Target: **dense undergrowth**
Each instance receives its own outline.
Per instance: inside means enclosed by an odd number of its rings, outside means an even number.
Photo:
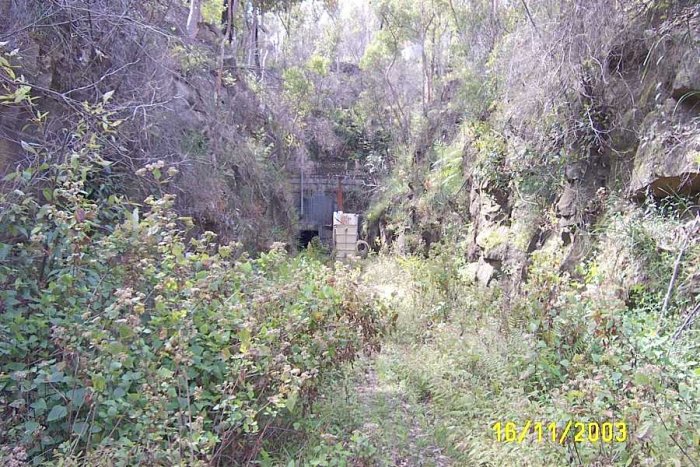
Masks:
[[[681,296],[663,315],[660,311],[675,257],[657,248],[670,233],[659,230],[673,222],[654,209],[611,218],[601,248],[617,248],[617,254],[584,264],[576,277],[559,271],[562,247],[553,243],[535,255],[521,295],[507,297],[499,287],[482,288],[464,277],[464,265],[454,254],[454,244],[435,246],[429,258],[380,256],[366,269],[365,280],[379,290],[387,304],[399,312],[396,330],[382,347],[382,351],[371,364],[377,374],[376,399],[368,405],[362,394],[367,383],[366,366],[348,368],[343,378],[315,404],[317,416],[309,427],[309,443],[297,456],[316,465],[405,465],[497,465],[697,465],[699,458],[697,428],[700,424],[700,373],[698,369],[698,330],[682,329],[687,315],[676,312],[685,305]],[[521,430],[528,421],[555,422],[561,431],[568,422],[625,422],[627,431],[624,442],[553,442],[546,437],[540,442],[532,431],[523,442],[497,442],[494,423],[514,422]],[[651,280],[637,287],[633,299],[626,304],[612,293],[610,266],[631,254],[643,258]],[[692,274],[699,252],[696,244],[688,253],[685,274]]]
[[[698,123],[694,73],[698,11],[691,1],[448,2],[378,1],[371,10],[332,11],[334,2],[287,2],[287,24],[273,2],[242,2],[227,2],[228,25],[221,25],[222,2],[206,1],[200,35],[184,40],[176,32],[186,13],[183,2],[142,1],[117,29],[130,41],[114,40],[115,2],[24,2],[0,7],[26,25],[15,31],[17,49],[0,55],[0,127],[14,139],[0,142],[0,279],[0,465],[64,465],[700,465],[700,351],[697,327],[700,259],[695,179],[699,154],[691,146]],[[366,172],[361,193],[346,197],[346,208],[365,211],[366,239],[381,253],[357,268],[331,264],[315,246],[294,257],[272,240],[291,239],[295,220],[287,170],[305,169],[304,161]],[[526,427],[529,421],[564,429],[569,422],[613,422],[616,442],[551,441],[526,430],[522,440],[496,440],[495,423]],[[686,166],[665,176],[656,172],[656,154]],[[271,33],[285,31],[281,47],[257,36],[263,17]],[[26,80],[15,63],[27,45],[31,50],[22,61],[33,76]],[[655,183],[678,180],[678,187],[654,194]],[[331,22],[312,12],[323,3]],[[76,50],[90,51],[92,58],[71,58]],[[649,179],[631,182],[650,167]],[[261,50],[274,50],[266,66]]]
[[[438,295],[431,299],[424,294],[413,295],[418,313],[404,327],[422,322],[411,335],[425,343],[405,358],[406,352],[394,353],[396,373],[423,400],[428,401],[437,414],[437,432],[444,432],[446,445],[454,447],[453,455],[471,465],[482,463],[557,464],[571,463],[653,464],[662,459],[676,465],[692,465],[697,459],[698,403],[700,380],[697,370],[697,335],[678,341],[671,339],[679,320],[660,317],[653,293],[645,293],[645,301],[629,308],[606,295],[592,267],[584,284],[556,272],[556,256],[536,258],[527,292],[513,304],[510,313],[497,291],[486,293],[466,286],[451,299]],[[630,433],[625,443],[566,443],[565,447],[550,442],[496,443],[493,423],[512,421],[522,428],[528,420],[555,421],[563,427],[568,420],[582,421],[625,420]],[[430,268],[443,268],[446,264],[438,258],[431,266],[408,260],[403,267],[419,288],[424,282]],[[401,345],[410,345],[409,334]],[[431,286],[440,291],[439,282]]]
[[[100,157],[99,137],[108,137],[113,122],[101,106],[85,106],[86,113],[103,119],[100,134],[84,120],[72,129],[72,147],[64,154],[52,154],[39,146],[25,145],[34,162],[4,178],[5,189],[0,198],[0,460],[1,464],[106,465],[242,464],[258,456],[263,439],[304,416],[320,382],[337,366],[375,349],[389,322],[368,288],[360,286],[352,272],[340,266],[331,269],[319,255],[308,254],[289,257],[280,244],[252,259],[239,244],[220,244],[212,232],[194,236],[192,219],[178,216],[173,208],[174,196],[161,192],[138,204],[109,191],[102,178],[110,163]],[[177,171],[157,162],[138,172],[163,188]],[[32,103],[30,94],[18,87],[11,89],[16,103]]]
[[[341,267],[334,271],[315,258],[303,255],[290,259],[280,247],[253,259],[237,252],[235,245],[216,245],[213,234],[187,239],[181,220],[171,211],[171,197],[147,200],[142,214],[137,207],[127,214],[112,232],[100,232],[107,227],[90,220],[100,215],[80,177],[68,169],[49,173],[59,180],[48,203],[26,195],[16,200],[17,192],[3,199],[2,230],[18,233],[12,243],[3,243],[1,278],[2,285],[0,399],[2,407],[2,456],[6,465],[24,460],[105,465],[242,462],[255,456],[263,437],[276,425],[300,417],[327,371],[373,348],[384,327],[384,318],[368,296]]]
[[[697,5],[683,2],[532,2],[520,2],[502,18],[506,26],[487,50],[476,75],[483,83],[485,102],[456,95],[425,115],[412,140],[395,145],[391,169],[367,214],[368,233],[385,254],[367,279],[381,288],[389,285],[397,293],[392,305],[399,310],[398,329],[375,364],[382,385],[392,387],[421,409],[425,429],[456,465],[699,465],[700,379],[697,326],[700,255],[697,189],[682,190],[697,173],[697,148],[684,153],[682,184],[654,192],[662,166],[675,160],[670,149],[660,146],[648,150],[649,131],[629,115],[648,115],[648,125],[664,104],[678,109],[685,93],[663,77],[677,66],[674,54],[692,43],[693,61],[697,54],[697,37],[675,28],[681,18],[697,18]],[[522,441],[496,442],[495,423],[525,429],[529,420],[565,430],[569,422],[624,422],[627,432],[623,442],[539,442],[531,430]],[[674,114],[676,129],[698,124],[696,105],[687,115]],[[650,59],[666,36],[661,31],[675,30],[673,44],[652,64]],[[659,158],[650,164],[652,175],[642,183],[636,178],[645,168],[649,154]],[[477,51],[470,51],[470,65],[480,63]],[[377,437],[377,447],[390,445],[385,436]],[[691,130],[677,142],[694,141]],[[618,50],[635,51],[618,61]],[[463,110],[456,119],[449,113],[451,108]],[[615,91],[617,85],[625,85],[627,93]],[[329,416],[330,423],[340,425],[338,417]],[[389,421],[380,432],[390,435]],[[648,100],[652,86],[660,92]],[[642,50],[645,60],[633,58]]]

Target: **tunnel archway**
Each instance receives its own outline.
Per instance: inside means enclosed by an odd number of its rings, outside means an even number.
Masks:
[[[300,230],[298,238],[298,245],[301,250],[307,248],[312,239],[319,236],[318,230]]]

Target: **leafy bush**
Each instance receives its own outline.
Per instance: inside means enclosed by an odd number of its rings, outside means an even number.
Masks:
[[[315,88],[313,82],[307,78],[304,68],[298,67],[291,67],[283,71],[283,83],[284,93],[293,104],[298,107],[298,113],[301,115],[307,115],[311,110],[311,104],[308,99],[314,92]]]
[[[309,70],[321,76],[325,76],[328,74],[330,65],[330,60],[326,57],[317,54],[313,54],[308,60],[306,66]]]
[[[509,175],[504,166],[506,158],[506,142],[503,136],[498,133],[486,123],[478,122],[472,125],[469,132],[476,155],[473,172],[474,176],[480,183],[487,182],[491,182],[497,187],[502,188],[506,188],[508,184]]]
[[[183,74],[188,75],[198,72],[206,71],[215,65],[215,61],[208,50],[202,47],[195,45],[180,45],[178,44],[172,48],[172,54],[178,61]]]
[[[269,426],[302,416],[324,374],[363,351],[373,351],[386,326],[382,311],[346,268],[333,270],[311,256],[288,257],[280,244],[252,259],[236,244],[218,244],[212,232],[191,236],[192,220],[177,216],[173,209],[174,195],[147,198],[141,206],[114,195],[101,199],[102,173],[111,164],[99,157],[99,137],[83,122],[75,128],[72,149],[63,163],[45,163],[51,156],[33,148],[37,163],[4,179],[8,188],[0,197],[0,459],[5,466],[25,460],[71,465],[164,465],[244,462],[255,457]],[[156,162],[138,172],[162,185],[177,172]],[[103,120],[109,129],[109,115],[96,112]]]
[[[218,0],[205,0],[202,4],[201,12],[202,18],[205,22],[212,24],[216,24],[221,22],[222,16],[224,12],[224,3]]]
[[[255,259],[235,257],[235,246],[217,246],[212,233],[186,241],[186,231],[178,226],[182,221],[171,210],[173,197],[148,198],[144,216],[136,208],[113,232],[101,236],[89,219],[97,216],[96,206],[84,197],[82,184],[67,177],[65,184],[55,189],[56,201],[39,206],[30,196],[29,212],[3,211],[0,223],[13,222],[21,233],[31,228],[31,236],[13,244],[4,244],[2,286],[0,398],[4,407],[1,444],[23,446],[31,458],[49,460],[55,447],[67,459],[83,459],[93,465],[106,458],[123,460],[126,464],[210,461],[247,446],[252,457],[254,441],[280,414],[295,415],[311,397],[318,379],[326,370],[355,357],[365,346],[372,347],[382,327],[381,317],[344,276],[307,257],[289,259],[280,247]]]

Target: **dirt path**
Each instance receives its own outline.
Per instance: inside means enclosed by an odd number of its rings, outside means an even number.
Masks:
[[[390,341],[385,343],[385,350],[371,358],[364,359],[353,380],[356,397],[354,401],[366,420],[361,431],[372,441],[383,461],[382,465],[407,466],[430,466],[441,467],[454,465],[451,460],[437,444],[427,416],[430,402],[412,401],[407,388],[410,383],[402,380],[397,373],[397,359],[403,352]],[[391,301],[396,295],[402,292],[395,284],[374,282],[374,286],[381,300]]]
[[[442,467],[452,465],[449,458],[443,454],[441,449],[433,443],[430,434],[425,431],[420,422],[420,415],[415,411],[420,408],[410,404],[407,396],[400,391],[387,391],[380,380],[372,362],[364,370],[365,378],[364,382],[356,387],[359,402],[364,405],[363,411],[367,413],[381,413],[389,409],[390,413],[389,420],[385,419],[383,424],[368,422],[363,427],[363,432],[376,441],[388,441],[386,446],[377,446],[388,453],[390,462],[396,466],[431,466]],[[398,444],[392,443],[390,433],[382,432],[389,429],[393,424],[406,430],[406,437],[400,437]]]
[[[321,439],[321,445],[311,448],[311,453],[321,453],[321,457],[331,462],[311,465],[351,465],[355,467],[376,466],[426,467],[443,467],[456,465],[444,448],[451,445],[445,440],[445,428],[436,417],[437,410],[430,399],[421,399],[421,393],[415,389],[406,368],[419,356],[415,353],[425,349],[421,343],[404,341],[397,332],[385,338],[381,352],[370,357],[362,357],[349,367],[334,381],[334,385],[321,397],[316,407],[316,431]],[[373,268],[371,277],[365,276],[365,283],[376,290],[379,300],[385,301],[392,309],[397,309],[398,303],[403,307],[411,307],[410,302],[402,299],[407,295],[399,277],[386,280],[380,268]],[[338,462],[339,458],[346,459],[348,463]],[[339,445],[343,448],[338,453]]]

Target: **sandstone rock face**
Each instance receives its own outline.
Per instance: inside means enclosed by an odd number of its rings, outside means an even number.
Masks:
[[[633,163],[633,171],[629,186],[629,195],[638,200],[648,195],[658,198],[677,194],[692,195],[700,192],[700,103],[700,8],[688,9],[683,19],[665,26],[667,32],[661,48],[649,53],[659,55],[654,65],[649,67],[649,73],[645,75],[645,89],[636,101],[635,109],[642,109],[645,114],[642,123],[634,126],[639,139]],[[651,106],[642,105],[646,100]]]
[[[471,282],[476,282],[477,275],[477,271],[479,266],[479,262],[472,262],[467,264],[464,268],[461,273],[463,278]]]
[[[558,270],[575,275],[580,264],[596,254],[597,237],[589,234],[613,200],[609,195],[622,189],[637,200],[649,193],[657,197],[673,194],[700,194],[700,32],[700,10],[696,10],[686,22],[666,26],[664,40],[659,40],[660,31],[650,31],[648,47],[654,46],[653,50],[644,49],[638,61],[631,60],[629,70],[611,78],[605,89],[615,96],[607,112],[612,119],[605,136],[606,144],[596,147],[577,146],[561,168],[561,187],[555,187],[559,197],[547,201],[547,207],[539,205],[515,183],[506,187],[489,185],[488,181],[471,180],[469,200],[470,240],[467,256],[469,263],[462,272],[468,280],[482,286],[493,286],[498,281],[503,290],[516,289],[527,276],[531,252],[543,249],[557,250],[564,254]],[[508,133],[509,147],[506,159],[515,167],[525,156],[527,146],[518,134]],[[641,74],[633,71],[646,59],[648,64]],[[618,245],[610,245],[611,251],[622,250]],[[468,174],[472,167],[467,165],[464,172]],[[630,281],[638,279],[632,274]]]
[[[700,131],[697,120],[688,115],[683,116],[684,111],[675,99],[668,99],[660,110],[648,114],[642,125],[642,139],[635,156],[633,173],[630,185],[630,194],[634,197],[643,197],[647,192],[658,198],[676,194],[690,195],[700,192]]]
[[[503,224],[509,223],[512,207],[509,194],[498,188],[485,183],[480,186],[472,186],[470,197],[470,214],[473,220],[473,227],[469,258],[474,261],[467,267],[467,273],[470,279],[482,286],[488,286],[497,275],[501,273],[503,264],[509,260],[511,247],[511,232],[509,227]]]
[[[506,259],[508,250],[509,228],[505,226],[498,226],[494,227],[489,227],[484,229],[477,235],[476,244],[483,249],[483,253],[484,257],[491,260],[502,261]]]
[[[577,191],[571,186],[567,185],[564,190],[556,206],[556,211],[558,216],[565,218],[569,218],[573,217],[576,213],[577,195]]]
[[[679,101],[689,99],[694,102],[698,102],[699,96],[695,93],[700,92],[700,60],[697,50],[688,50],[684,55],[679,68],[675,79],[673,83],[672,93],[673,97]]]
[[[495,273],[495,268],[488,263],[482,261],[479,264],[476,275],[477,281],[480,285],[484,286],[488,286]]]

